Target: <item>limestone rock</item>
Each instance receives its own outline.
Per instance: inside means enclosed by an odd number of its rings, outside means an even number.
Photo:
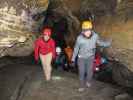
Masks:
[[[1,0],[0,3],[0,57],[8,55],[13,56],[26,56],[32,53],[33,51],[33,44],[35,37],[33,33],[35,33],[39,32],[39,28],[40,28],[42,23],[45,18],[45,16],[43,13],[47,10],[49,2],[49,0],[11,0]],[[40,15],[40,17],[37,17],[37,15]]]

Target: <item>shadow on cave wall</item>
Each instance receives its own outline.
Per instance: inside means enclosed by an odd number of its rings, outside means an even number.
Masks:
[[[54,12],[49,9],[47,12],[46,17],[44,21],[43,26],[41,30],[43,30],[43,27],[51,27],[53,32],[52,37],[55,41],[56,42],[56,46],[58,46],[62,48],[63,50],[66,46],[66,43],[65,38],[68,34],[69,36],[68,31],[68,25],[67,20],[64,16],[63,18],[60,14]]]

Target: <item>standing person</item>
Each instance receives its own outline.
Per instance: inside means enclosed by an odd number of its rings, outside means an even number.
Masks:
[[[96,48],[96,44],[99,44],[97,45],[107,47],[111,45],[111,42],[107,41],[106,42],[99,39],[99,38],[98,34],[93,31],[92,29],[93,27],[91,22],[89,21],[83,21],[82,26],[82,30],[81,34],[77,37],[76,43],[75,45],[73,54],[72,58],[72,62],[75,63],[76,56],[77,58],[78,56],[77,61],[79,73],[79,78],[81,87],[78,89],[80,92],[84,91],[84,90],[86,86],[89,87],[91,86],[91,82],[93,74],[93,65],[95,53]]]
[[[51,66],[52,58],[55,58],[55,42],[51,37],[52,32],[51,28],[44,28],[43,32],[43,36],[39,38],[35,41],[35,46],[34,53],[35,59],[37,62],[39,58],[39,56],[43,67],[43,69],[45,76],[45,77],[48,82],[51,78],[51,74],[52,68]]]

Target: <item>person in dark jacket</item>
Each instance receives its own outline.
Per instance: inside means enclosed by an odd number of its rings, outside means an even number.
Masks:
[[[72,57],[72,61],[74,64],[77,56],[77,62],[79,73],[79,77],[81,88],[80,86],[79,91],[84,91],[84,90],[86,86],[89,87],[91,86],[91,82],[93,74],[93,66],[95,55],[96,47],[97,43],[99,46],[109,47],[111,44],[111,42],[109,41],[105,41],[107,42],[100,40],[100,39],[97,33],[95,33],[92,29],[92,24],[91,22],[87,20],[88,21],[83,21],[82,26],[82,30],[81,34],[77,37],[76,43],[74,49],[73,55]]]
[[[62,71],[67,70],[68,62],[65,54],[62,50],[61,47],[56,47],[56,52],[55,65],[57,69],[57,70]]]

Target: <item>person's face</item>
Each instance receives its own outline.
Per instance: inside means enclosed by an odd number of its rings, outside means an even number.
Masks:
[[[50,38],[50,36],[48,35],[43,35],[44,41],[48,41]]]
[[[88,30],[84,32],[85,37],[89,38],[90,37],[92,33],[91,30]]]

